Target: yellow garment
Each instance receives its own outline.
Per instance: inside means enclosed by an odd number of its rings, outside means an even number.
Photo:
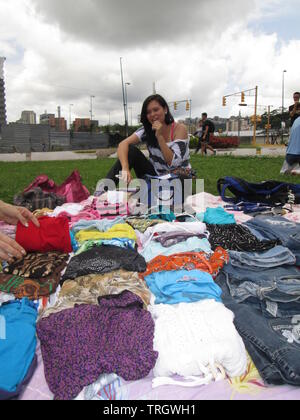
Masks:
[[[97,230],[92,230],[88,231],[84,230],[80,231],[76,234],[76,240],[80,243],[90,240],[102,240],[119,239],[117,238],[124,239],[131,239],[137,242],[137,237],[135,232],[133,228],[127,224],[116,224],[111,229],[106,232],[100,232]]]

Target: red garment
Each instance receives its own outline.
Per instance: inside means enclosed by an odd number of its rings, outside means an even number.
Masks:
[[[87,188],[82,184],[80,174],[78,171],[74,171],[66,180],[61,186],[57,186],[54,181],[49,179],[48,175],[41,175],[36,178],[31,185],[27,187],[24,191],[24,193],[29,191],[34,188],[39,187],[45,192],[54,193],[59,196],[65,197],[67,203],[79,203],[89,198],[90,194]]]
[[[43,217],[39,219],[40,228],[37,228],[31,221],[28,228],[24,227],[20,222],[17,226],[16,241],[28,252],[37,252],[44,253],[52,251],[60,251],[64,253],[71,253],[72,251],[71,239],[69,229],[68,219],[63,217],[53,218]]]

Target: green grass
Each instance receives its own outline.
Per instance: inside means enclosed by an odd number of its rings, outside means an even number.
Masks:
[[[114,162],[112,159],[103,159],[101,160],[60,161],[54,162],[38,162],[4,163],[0,162],[0,199],[12,203],[14,195],[22,191],[40,174],[46,174],[58,184],[63,182],[70,174],[73,170],[78,169],[81,174],[83,182],[91,192],[93,192],[98,180],[105,177]],[[255,157],[251,158],[247,157],[204,157],[196,156],[191,159],[193,168],[197,170],[198,178],[205,180],[205,191],[212,194],[217,195],[217,183],[218,179],[226,176],[236,176],[252,182],[258,182],[266,180],[276,180],[295,183],[300,183],[300,177],[284,176],[279,174],[283,163],[283,158]]]

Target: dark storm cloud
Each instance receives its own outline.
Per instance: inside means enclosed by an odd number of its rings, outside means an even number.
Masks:
[[[255,0],[231,0],[230,2],[222,0],[189,0],[183,1],[171,0],[50,0],[33,0],[37,11],[50,23],[57,23],[62,31],[79,39],[101,45],[127,47],[146,45],[157,42],[166,43],[175,43],[181,41],[195,42],[194,36],[198,34],[219,36],[231,23],[241,20],[253,9],[255,4]]]

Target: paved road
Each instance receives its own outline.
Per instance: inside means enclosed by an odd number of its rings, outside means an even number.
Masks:
[[[59,152],[37,153],[32,153],[31,156],[31,161],[53,161],[76,160],[95,160],[97,155],[88,153],[80,154],[70,151],[66,152]],[[256,149],[238,149],[236,150],[222,150],[217,151],[217,156],[224,156],[228,155],[233,156],[238,156],[251,157],[256,156]],[[30,158],[25,154],[0,154],[0,162],[24,162],[30,160]],[[261,153],[262,156],[280,156],[284,157],[286,153],[286,148],[270,148],[262,148]],[[111,155],[110,158],[117,158],[117,153]],[[144,151],[145,156],[149,157],[148,151]]]
[[[69,151],[64,152],[59,152],[37,153],[31,153],[31,161],[54,161],[75,160],[96,160],[96,154],[86,154],[88,153],[80,154]],[[30,160],[26,154],[0,154],[0,161],[5,162],[24,162]]]

